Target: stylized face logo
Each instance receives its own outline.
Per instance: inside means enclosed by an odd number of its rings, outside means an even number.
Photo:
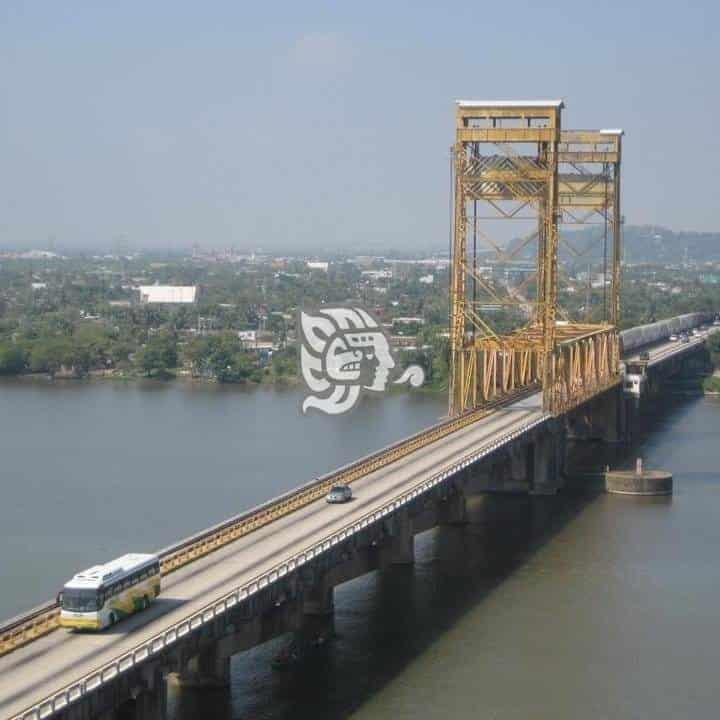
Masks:
[[[311,394],[305,398],[302,404],[303,414],[312,408],[328,414],[340,414],[354,408],[362,391],[382,392],[386,389],[390,373],[396,366],[387,336],[375,319],[363,309],[358,307],[324,307],[313,312],[300,311],[298,326],[300,333],[300,363],[302,376]],[[425,378],[420,366],[413,366],[413,371],[410,375],[406,372],[401,381],[409,377],[413,385],[419,386]]]

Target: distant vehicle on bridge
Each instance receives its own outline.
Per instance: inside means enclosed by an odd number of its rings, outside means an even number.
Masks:
[[[326,501],[332,504],[345,503],[352,500],[352,489],[347,485],[337,485],[332,487],[326,497]]]
[[[98,630],[105,628],[134,613],[147,607],[159,595],[161,586],[159,558],[155,555],[134,553],[125,555],[106,564],[94,566],[76,575],[67,582],[58,596],[58,602],[61,606],[60,625],[67,628]]]

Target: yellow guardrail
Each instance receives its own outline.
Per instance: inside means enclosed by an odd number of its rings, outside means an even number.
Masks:
[[[531,387],[490,404],[479,410],[473,411],[420,432],[333,472],[267,503],[228,520],[182,541],[159,552],[162,574],[166,575],[202,557],[323,497],[334,484],[348,484],[388,465],[487,416],[499,406],[521,398],[537,391],[538,387]],[[0,624],[0,657],[49,633],[59,627],[59,605],[53,601]]]
[[[338,484],[350,484],[354,481],[386,466],[489,415],[497,407],[535,392],[539,389],[533,386],[490,404],[483,408],[427,429],[315,481],[276,500],[265,506],[224,523],[215,530],[206,531],[197,540],[190,539],[188,546],[178,547],[176,551],[167,551],[161,555],[161,569],[163,574],[167,574],[219,548],[309,504],[325,496],[332,486]]]
[[[59,619],[60,609],[56,602],[49,602],[44,605],[27,612],[0,625],[0,656],[8,653],[17,648],[29,643],[59,627]]]

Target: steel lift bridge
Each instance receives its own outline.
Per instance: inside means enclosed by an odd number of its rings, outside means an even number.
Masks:
[[[456,103],[456,137],[453,149],[454,199],[450,295],[450,339],[451,365],[449,414],[460,415],[532,385],[542,389],[544,410],[556,415],[564,413],[590,398],[621,382],[619,361],[620,275],[621,248],[620,171],[622,130],[563,131],[561,127],[562,100],[475,101],[463,100]],[[609,299],[605,289],[601,322],[571,320],[559,305],[560,241],[559,224],[604,224],[604,244],[611,238]],[[518,286],[502,288],[481,273],[479,262],[488,248],[507,263],[535,248],[535,271]],[[499,221],[521,220],[532,224],[532,231],[513,246],[505,244],[487,231]],[[501,309],[518,320],[515,329],[498,331],[482,308]],[[562,249],[579,258],[593,247],[580,251],[566,241]],[[536,297],[528,299],[523,291],[534,284]],[[607,264],[607,248],[602,251]]]

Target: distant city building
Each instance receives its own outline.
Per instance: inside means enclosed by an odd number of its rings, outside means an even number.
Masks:
[[[391,270],[364,270],[366,271],[361,271],[361,275],[366,278],[373,279],[390,279],[394,276]]]
[[[17,257],[25,259],[53,259],[61,257],[57,253],[49,251],[39,250],[32,250],[24,252],[18,254]]]
[[[257,340],[257,330],[245,330],[243,331],[238,331],[238,338],[244,343],[250,344],[254,344]]]
[[[41,282],[32,282],[30,287],[34,290],[42,290],[47,288],[47,283]]]
[[[434,280],[434,275],[430,274],[427,275],[419,277],[418,281],[422,284],[426,284],[428,285],[433,284]]]
[[[425,325],[425,320],[421,317],[398,317],[393,319],[392,323],[407,324],[412,324]]]
[[[329,267],[329,262],[305,262],[308,269],[320,270],[326,272],[327,272]]]
[[[192,304],[196,302],[198,293],[197,286],[146,285],[137,287],[139,294],[140,302],[144,304]]]

